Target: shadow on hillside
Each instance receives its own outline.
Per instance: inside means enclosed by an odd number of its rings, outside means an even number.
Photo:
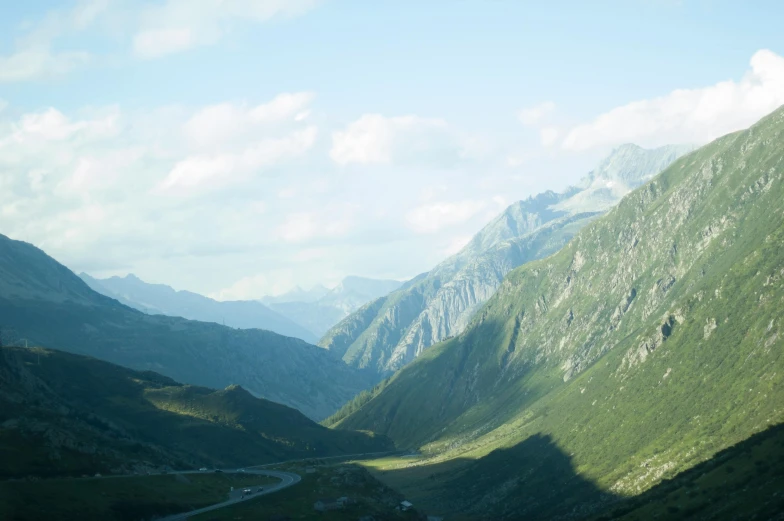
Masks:
[[[383,480],[417,500],[424,510],[457,519],[503,519],[548,520],[565,519],[606,521],[617,519],[646,519],[654,513],[658,519],[719,519],[722,511],[731,510],[741,518],[768,519],[767,513],[784,512],[784,497],[774,491],[784,490],[784,424],[778,424],[722,451],[706,461],[667,479],[641,495],[625,498],[605,491],[576,473],[571,460],[547,435],[535,435],[510,448],[498,449],[477,460],[459,459],[436,464],[381,471]],[[719,517],[701,516],[698,512],[712,512]]]
[[[566,454],[546,435],[535,435],[510,448],[498,449],[477,460],[460,459],[429,465],[384,471],[382,476],[390,485],[396,485],[422,503],[425,510],[440,514],[470,519],[556,519],[561,517],[578,518],[588,516],[607,503],[619,500],[616,496],[605,492],[576,473],[570,457]]]
[[[777,424],[717,453],[713,457],[658,484],[640,495],[624,499],[591,519],[595,521],[626,520],[643,520],[655,517],[661,520],[680,520],[703,521],[721,519],[784,520],[784,496],[781,492],[784,488],[784,424]]]

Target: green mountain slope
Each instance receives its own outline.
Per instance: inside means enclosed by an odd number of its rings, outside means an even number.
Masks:
[[[481,457],[496,448],[511,447],[533,436],[547,436],[573,463],[577,475],[603,490],[619,494],[638,494],[671,473],[688,467],[770,425],[784,420],[784,368],[781,319],[784,301],[784,111],[780,109],[746,131],[728,135],[676,161],[651,182],[625,197],[617,207],[579,232],[569,244],[555,255],[513,270],[463,334],[430,349],[386,383],[381,390],[338,424],[342,428],[363,428],[390,435],[398,445],[420,448],[431,457],[421,465]],[[521,474],[461,497],[491,511],[511,497]],[[567,499],[569,488],[560,491]]]
[[[335,455],[388,449],[392,446],[386,439],[353,432],[342,433],[319,426],[294,409],[254,397],[240,387],[233,386],[221,391],[184,385],[152,372],[137,372],[94,359],[52,350],[3,347],[0,351],[0,453],[3,463],[0,467],[0,477],[76,475],[113,472],[122,473],[141,472],[161,465],[182,468],[205,465],[241,466],[302,457]]]
[[[322,349],[299,340],[256,329],[238,330],[216,324],[160,315],[147,315],[93,291],[76,275],[32,245],[0,236],[0,331],[6,343],[27,339],[33,344],[91,356],[138,370],[153,370],[182,382],[216,388],[239,384],[255,395],[299,409],[309,417],[319,419],[326,417],[359,392],[372,384],[371,376],[347,366],[338,358]]]
[[[779,424],[749,438],[718,453],[710,459],[659,484],[642,494],[615,504],[590,519],[594,521],[659,519],[664,521],[687,519],[698,521],[726,519],[773,520],[784,520],[784,498],[781,493],[784,488],[784,424]]]
[[[632,145],[624,145],[615,150],[584,178],[580,185],[562,193],[546,192],[513,204],[486,226],[459,252],[374,305],[375,314],[369,313],[366,306],[328,331],[318,344],[341,356],[351,366],[374,369],[379,375],[387,374],[407,364],[431,345],[463,331],[475,313],[495,292],[506,274],[515,267],[550,255],[567,243],[578,230],[619,201],[621,197],[650,178],[693,147],[683,146],[669,146],[648,150]]]

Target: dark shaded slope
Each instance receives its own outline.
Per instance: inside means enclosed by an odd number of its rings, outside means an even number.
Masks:
[[[56,476],[115,472],[126,473],[156,465],[167,465],[178,468],[206,465],[248,465],[301,457],[336,455],[387,449],[391,446],[387,440],[358,433],[342,433],[319,426],[294,409],[254,397],[242,388],[234,386],[221,391],[184,385],[153,372],[137,372],[91,358],[51,350],[5,347],[0,350],[0,452],[3,456],[2,475],[8,477],[31,475]]]
[[[432,464],[411,464],[385,469],[378,473],[385,481],[402,485],[402,491],[417,504],[432,512],[461,519],[589,520],[593,521],[662,519],[667,521],[689,519],[700,521],[732,519],[767,520],[784,520],[784,437],[784,424],[778,424],[708,457],[705,461],[679,473],[668,471],[660,483],[642,494],[626,497],[605,491],[580,475],[573,460],[547,435],[534,435],[510,447],[495,450],[476,460],[458,459]]]

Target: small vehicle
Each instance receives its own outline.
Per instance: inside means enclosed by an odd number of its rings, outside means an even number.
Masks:
[[[223,473],[223,471],[219,469],[217,469],[213,471],[215,472],[213,473]]]
[[[248,494],[248,495],[253,493],[252,489],[248,488],[243,490],[243,494]]]
[[[238,473],[239,472],[245,473],[247,471],[244,469],[238,469]]]
[[[203,467],[198,470],[201,472],[206,472],[208,469],[205,467]]]
[[[259,487],[257,490],[258,493],[262,492],[264,490],[263,487]]]

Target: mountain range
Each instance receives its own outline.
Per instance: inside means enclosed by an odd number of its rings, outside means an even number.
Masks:
[[[264,297],[261,302],[283,316],[312,332],[316,337],[320,337],[334,325],[365,304],[389,293],[400,287],[402,282],[394,280],[373,279],[355,276],[350,276],[343,279],[338,285],[331,289],[319,285],[309,290],[304,290],[298,287],[291,291],[281,295]]]
[[[486,226],[459,252],[441,263],[432,270],[409,281],[399,289],[362,307],[329,330],[318,343],[333,352],[351,366],[372,369],[378,376],[388,375],[411,361],[431,345],[462,332],[476,312],[495,292],[508,272],[518,266],[554,253],[566,245],[578,231],[618,202],[622,197],[654,176],[694,146],[666,146],[649,150],[628,143],[617,148],[576,186],[559,193],[549,191],[513,204]]]
[[[202,295],[188,291],[177,291],[167,285],[146,283],[131,273],[123,278],[115,276],[103,279],[94,278],[84,272],[78,275],[91,288],[97,292],[117,300],[126,305],[149,314],[157,314],[181,317],[188,319],[222,324],[237,328],[246,329],[254,328],[268,330],[286,336],[298,338],[310,343],[318,341],[316,335],[257,301],[217,301]]]
[[[371,385],[373,379],[364,372],[348,366],[328,351],[297,339],[258,329],[237,329],[217,324],[161,315],[148,315],[94,291],[80,278],[39,249],[29,244],[0,236],[0,332],[5,343],[37,345],[90,356],[138,370],[153,370],[183,383],[220,389],[233,384],[239,384],[254,395],[298,409],[311,418],[321,419],[333,412],[354,395]]]
[[[582,518],[604,510],[607,495],[633,496],[784,420],[784,352],[782,341],[784,299],[784,107],[746,130],[730,134],[678,159],[649,182],[625,196],[618,205],[586,225],[557,253],[513,269],[462,332],[432,347],[327,423],[349,429],[367,429],[389,436],[398,446],[419,449],[421,457],[397,468],[397,482],[414,494],[425,490],[433,507],[469,518],[526,519]],[[568,472],[545,478],[554,464]]]
[[[360,433],[344,433],[319,426],[294,409],[254,397],[238,385],[219,390],[181,384],[151,371],[138,372],[95,359],[54,350],[10,347],[0,347],[0,449],[3,456],[0,478],[78,476],[97,473],[118,474],[144,473],[166,467],[178,469],[218,466],[257,464],[288,459],[389,450],[389,440]]]

